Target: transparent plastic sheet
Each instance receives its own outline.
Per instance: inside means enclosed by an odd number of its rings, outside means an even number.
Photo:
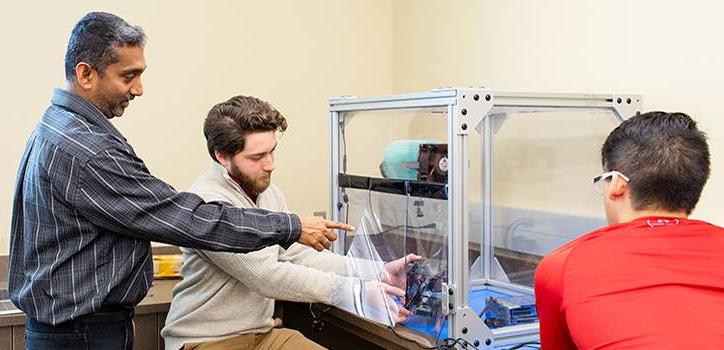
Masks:
[[[388,293],[383,282],[387,280],[388,275],[384,267],[384,263],[370,237],[381,234],[382,230],[379,220],[368,204],[361,214],[355,234],[351,238],[347,254],[347,275],[359,278],[361,282],[355,286],[353,294],[353,301],[343,306],[345,310],[367,319],[389,326],[394,326],[402,307],[400,300]]]
[[[535,110],[500,108],[490,117],[494,132],[492,142],[492,207],[493,265],[491,269],[493,279],[525,286],[532,287],[535,270],[541,258],[557,247],[585,233],[605,225],[601,199],[591,187],[591,178],[599,173],[601,168],[599,155],[601,145],[610,131],[620,122],[612,111],[589,109],[540,109]]]
[[[434,344],[445,327],[445,317],[442,312],[441,297],[441,284],[447,282],[447,202],[443,200],[357,189],[345,188],[346,206],[345,212],[348,222],[357,223],[357,231],[348,234],[346,244],[347,255],[349,259],[348,268],[350,275],[369,278],[373,277],[380,281],[385,281],[387,276],[383,268],[379,268],[383,263],[403,259],[406,264],[403,280],[396,283],[405,291],[405,298],[392,298],[381,293],[376,293],[374,315],[362,314],[357,310],[347,310],[361,316],[388,325],[394,325],[394,317],[400,306],[412,313],[401,325],[415,332],[423,343]],[[387,301],[389,314],[385,317],[380,301]],[[371,271],[369,261],[376,261],[377,271]],[[413,254],[422,258],[416,261],[408,260],[409,254]]]
[[[480,244],[481,251],[470,255],[476,259],[470,268],[469,295],[469,306],[481,315],[488,326],[494,328],[533,324],[538,315],[532,306],[532,292],[492,287],[481,282],[485,278],[518,286],[532,288],[536,268],[541,258],[557,247],[581,235],[605,224],[600,198],[591,188],[590,179],[600,172],[599,148],[609,131],[619,123],[612,111],[575,109],[507,108],[497,108],[491,113],[492,181],[491,224],[492,248]],[[471,230],[469,246],[472,250],[483,240],[483,222],[473,216],[483,217],[484,197],[470,193]],[[491,249],[490,260],[484,261],[482,249]],[[507,317],[511,305],[515,305],[515,316]],[[485,267],[489,267],[489,276],[485,275]],[[478,177],[469,181],[480,181]],[[491,296],[494,302],[489,302]]]
[[[404,232],[405,240],[405,252],[417,254],[425,259],[410,264],[408,268],[406,297],[413,299],[407,303],[411,316],[403,325],[424,334],[429,343],[435,344],[439,338],[447,338],[446,323],[446,317],[443,313],[442,296],[442,283],[448,283],[448,222],[447,201],[445,200],[408,196],[406,223]]]
[[[345,113],[345,127],[342,135],[344,150],[346,157],[344,173],[364,176],[383,177],[380,165],[391,155],[387,152],[392,144],[412,142],[416,140],[437,143],[445,143],[447,139],[446,128],[446,108],[427,108],[419,109],[402,109]],[[396,175],[407,173],[410,169],[403,169],[406,165],[397,163],[396,169],[391,169],[386,166],[381,167],[392,171],[387,174],[395,178],[401,178]],[[369,138],[374,134],[374,142]],[[346,147],[346,145],[355,145],[355,147]],[[412,160],[416,160],[416,156]]]

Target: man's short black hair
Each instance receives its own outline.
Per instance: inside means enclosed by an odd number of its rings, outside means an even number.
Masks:
[[[635,210],[657,210],[676,211],[685,210],[689,215],[695,207],[710,173],[710,155],[705,134],[697,128],[697,123],[684,113],[670,113],[656,111],[635,116],[625,121],[610,133],[601,150],[603,168],[607,171],[616,170],[630,177],[630,185],[632,205]]]
[[[113,14],[101,12],[92,12],[85,15],[73,28],[68,45],[65,58],[65,74],[66,80],[71,81],[76,77],[75,68],[78,63],[85,62],[98,71],[99,75],[103,76],[104,71],[107,66],[117,61],[116,48],[130,46],[144,46],[146,38],[144,32],[140,27],[131,25],[121,18]]]

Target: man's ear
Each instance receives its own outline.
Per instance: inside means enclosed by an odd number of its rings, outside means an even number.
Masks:
[[[618,176],[613,176],[613,177],[609,186],[606,194],[608,198],[612,201],[616,201],[625,198],[627,195],[629,190],[629,186],[628,182]]]
[[[84,90],[88,90],[92,88],[94,82],[97,77],[97,71],[88,64],[84,62],[80,62],[75,66],[76,79],[75,84]]]
[[[228,169],[231,161],[230,158],[221,152],[215,149],[214,154],[219,163],[223,166]]]

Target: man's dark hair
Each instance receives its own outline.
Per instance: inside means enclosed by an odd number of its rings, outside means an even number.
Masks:
[[[66,80],[71,81],[76,77],[75,68],[78,63],[85,62],[98,71],[99,75],[102,77],[107,66],[117,61],[116,49],[120,47],[133,46],[144,47],[146,38],[144,32],[140,27],[131,25],[121,18],[110,13],[98,12],[90,12],[80,19],[73,29],[69,41],[65,58],[65,74]]]
[[[215,105],[210,111],[204,122],[204,132],[207,142],[208,152],[213,159],[218,162],[214,151],[218,151],[226,156],[231,157],[242,151],[244,147],[246,135],[256,132],[275,131],[285,132],[287,125],[286,119],[274,108],[267,102],[254,97],[242,96],[236,96],[226,101]]]
[[[649,209],[676,211],[685,210],[689,215],[696,205],[710,173],[710,155],[705,134],[697,128],[697,123],[684,113],[669,113],[656,111],[635,116],[625,121],[610,133],[601,150],[603,168],[608,171],[617,170],[630,178],[630,185],[632,205],[635,210]]]

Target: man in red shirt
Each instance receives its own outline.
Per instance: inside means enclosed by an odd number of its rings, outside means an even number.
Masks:
[[[699,198],[710,171],[709,151],[705,136],[690,117],[682,113],[652,112],[636,116],[622,123],[608,136],[601,151],[604,174],[593,179],[603,197],[609,226],[589,233],[555,250],[541,261],[535,275],[535,292],[540,321],[542,349],[579,349],[724,349],[724,229],[702,221],[688,219]]]

